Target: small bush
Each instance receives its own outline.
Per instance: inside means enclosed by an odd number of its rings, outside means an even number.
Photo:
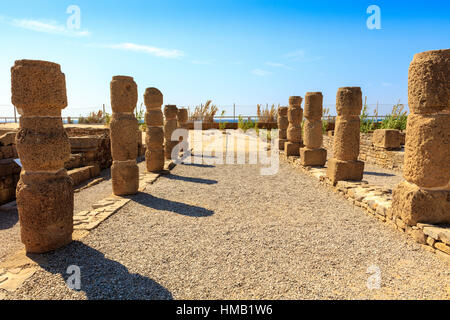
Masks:
[[[400,104],[400,100],[396,105],[393,106],[392,111],[381,123],[380,129],[391,129],[404,130],[406,129],[407,121],[407,113],[404,109],[404,105]]]

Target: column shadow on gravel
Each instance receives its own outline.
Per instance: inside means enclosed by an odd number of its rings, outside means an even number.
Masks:
[[[172,174],[162,176],[162,178],[166,178],[166,179],[182,181],[194,183],[206,184],[208,185],[217,184],[218,182],[217,180],[205,179],[201,178],[187,177],[174,174],[170,173]]]
[[[217,166],[205,164],[189,163],[183,163],[182,161],[181,165],[188,166],[190,166],[202,168],[214,168]]]
[[[7,211],[0,211],[0,230],[4,230],[9,229],[13,227],[18,223],[19,219],[17,210],[9,210]]]
[[[123,265],[113,260],[107,259],[103,253],[90,247],[79,241],[75,241],[63,248],[50,253],[40,255],[36,254],[29,254],[28,256],[39,264],[45,270],[53,274],[60,274],[67,285],[67,280],[73,275],[67,273],[67,268],[72,265],[80,267],[81,273],[81,289],[76,291],[81,291],[86,293],[87,299],[94,300],[174,300],[171,292],[155,281],[139,274],[130,273],[128,269]]]
[[[135,202],[152,209],[164,211],[168,211],[187,216],[194,217],[207,217],[213,215],[214,211],[201,207],[187,204],[179,202],[169,200],[161,198],[142,192],[138,192],[131,200]]]
[[[383,176],[381,177],[392,177],[397,175],[394,174],[386,173],[382,172],[378,172],[364,171],[364,175]]]

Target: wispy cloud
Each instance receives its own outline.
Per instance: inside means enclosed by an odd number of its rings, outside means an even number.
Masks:
[[[14,27],[30,30],[32,31],[59,35],[68,36],[81,37],[88,36],[92,33],[86,30],[68,29],[66,26],[62,25],[55,21],[49,21],[29,19],[11,19],[6,17],[2,17],[1,22],[6,23]]]
[[[261,69],[260,69],[256,68],[258,69],[254,69],[250,72],[253,74],[257,76],[262,76],[260,77],[266,76],[271,74],[271,72]]]
[[[160,48],[153,46],[143,45],[132,43],[118,43],[120,44],[100,45],[91,45],[89,46],[101,47],[120,50],[139,52],[163,58],[169,58],[176,59],[185,55],[182,51],[175,49],[166,49]]]
[[[211,65],[216,61],[214,60],[192,60],[191,62],[192,64],[203,65]]]
[[[265,64],[268,66],[272,67],[281,68],[288,70],[292,70],[294,69],[284,64],[275,62],[266,62]]]
[[[297,51],[290,52],[284,55],[283,57],[292,61],[297,61],[303,59],[305,57],[305,53],[304,50],[295,50]]]
[[[306,54],[304,50],[296,50],[283,55],[284,58],[289,60],[290,61],[308,62],[312,62],[321,60],[324,57],[320,56],[312,56],[312,57]]]
[[[383,82],[380,84],[384,87],[388,87],[392,86],[392,83],[387,82]]]

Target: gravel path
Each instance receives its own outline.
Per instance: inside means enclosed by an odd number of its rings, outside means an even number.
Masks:
[[[4,260],[7,255],[23,248],[23,245],[20,240],[20,230],[17,210],[11,211],[0,211],[0,262]],[[101,177],[105,178],[105,181],[90,187],[74,194],[74,212],[79,212],[85,210],[91,210],[94,203],[107,197],[112,194],[112,187],[110,177],[110,169],[106,169],[101,172],[100,178]],[[140,170],[144,170],[145,166],[145,162],[140,162],[139,165]]]
[[[169,176],[162,176],[144,192],[134,196],[132,201],[83,239],[53,253],[44,255],[47,263],[15,293],[5,296],[11,299],[102,299],[106,298],[125,299],[332,299],[399,298],[403,299],[450,298],[450,269],[446,264],[398,231],[393,230],[318,183],[315,179],[301,173],[283,161],[277,175],[261,176],[257,165],[178,165]],[[82,291],[69,290],[65,285],[66,269],[71,263],[81,267]],[[381,290],[367,289],[368,271],[377,269],[381,270]]]

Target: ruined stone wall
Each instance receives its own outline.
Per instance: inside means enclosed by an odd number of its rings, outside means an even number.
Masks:
[[[372,133],[360,133],[360,147],[359,160],[364,161],[368,163],[375,164],[381,167],[390,169],[398,171],[402,171],[403,165],[404,153],[404,149],[396,150],[390,150],[379,147],[374,146],[372,140]],[[325,148],[332,154],[333,148],[333,138],[331,138],[327,135],[324,135],[323,143]]]

